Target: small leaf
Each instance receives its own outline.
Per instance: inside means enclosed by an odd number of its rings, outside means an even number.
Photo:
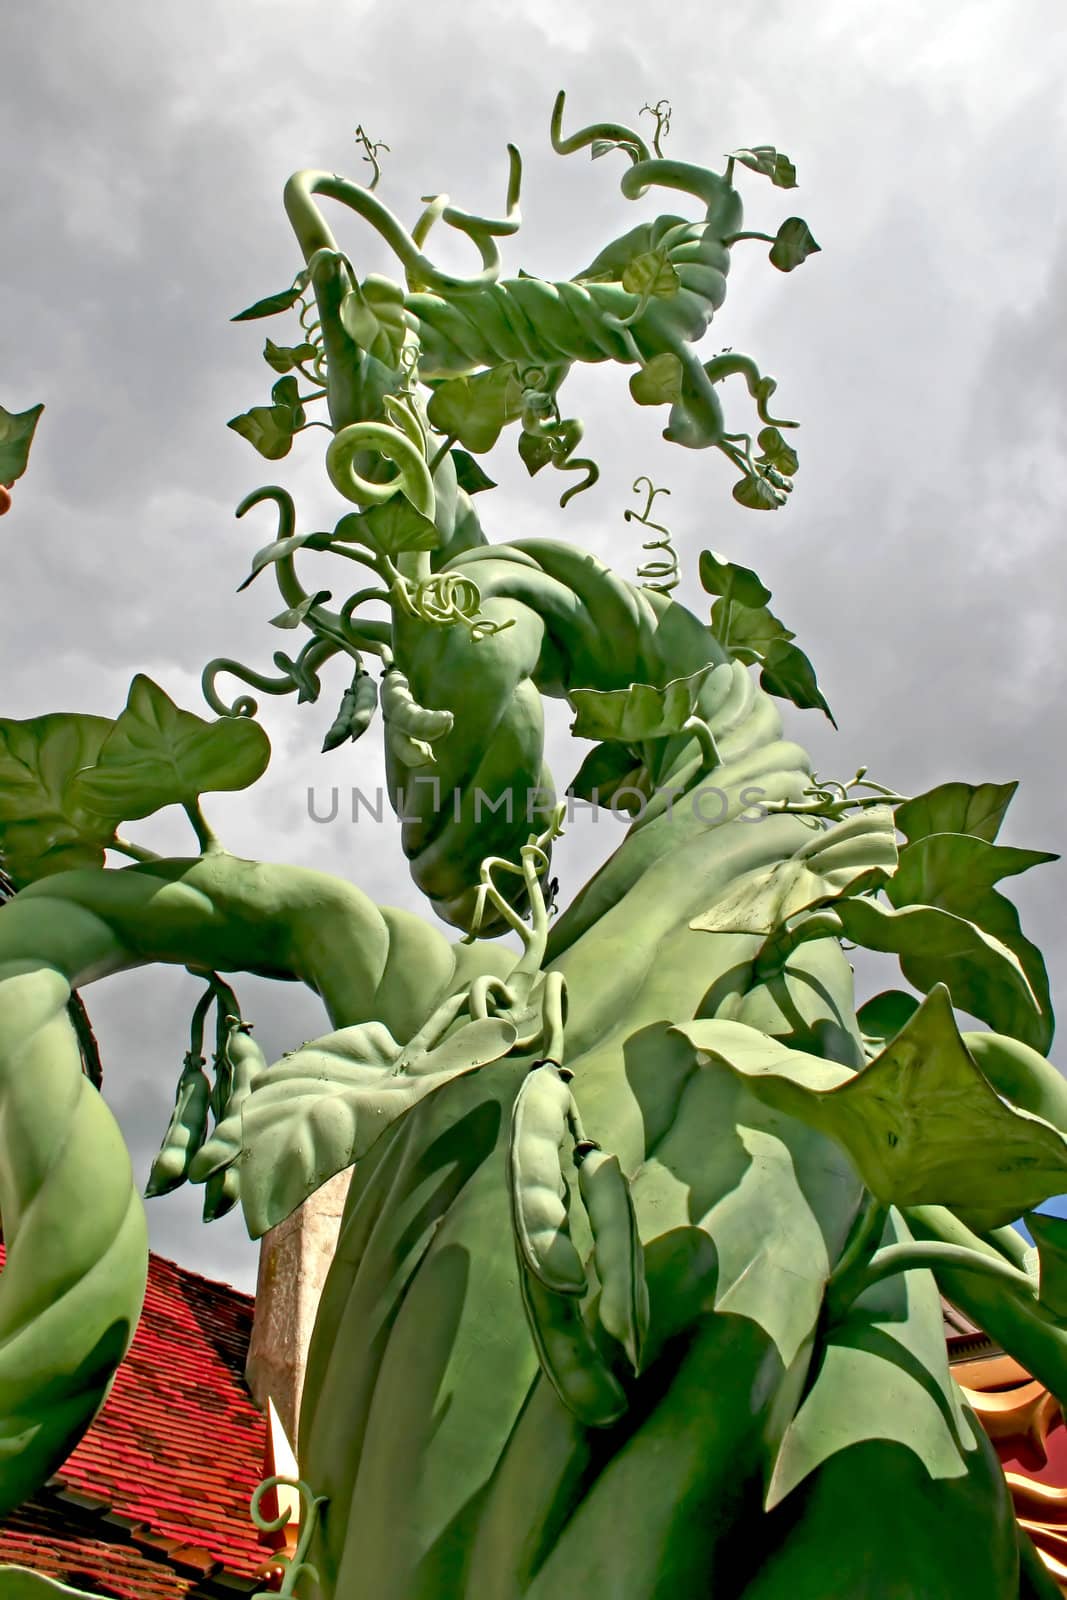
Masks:
[[[815,672],[806,654],[791,642],[779,639],[771,643],[766,652],[760,676],[760,684],[768,693],[788,700],[801,709],[821,709],[836,729],[837,725],[829,706],[818,686]]]
[[[699,578],[705,592],[746,608],[757,609],[766,606],[771,598],[771,591],[765,586],[752,569],[730,562],[714,552],[704,550],[699,557]]]
[[[312,532],[278,539],[260,549],[253,558],[251,571],[249,575],[238,587],[237,593],[246,589],[267,566],[291,555],[299,548],[308,548],[314,550],[324,550],[330,547],[332,536],[329,532]]]
[[[796,188],[796,175],[795,168],[789,158],[771,146],[757,146],[752,148],[732,152],[731,157],[749,169],[769,177],[775,186],[784,189]]]
[[[112,839],[118,815],[86,806],[72,789],[77,772],[92,765],[113,725],[111,719],[72,713],[56,713],[22,721],[0,719],[0,858],[19,887],[55,872],[86,866],[103,866],[105,845]]]
[[[788,477],[795,475],[799,464],[798,455],[786,441],[777,427],[770,426],[761,430],[757,438],[757,442],[763,454],[760,461],[773,467],[779,472]]]
[[[365,536],[376,549],[391,556],[414,551],[430,551],[440,548],[441,534],[434,522],[419,512],[403,494],[397,493],[382,504],[369,508],[360,515]]]
[[[567,790],[568,794],[591,803],[608,803],[621,788],[640,788],[638,781],[644,774],[643,769],[631,750],[624,744],[606,742],[597,745],[588,753]]]
[[[801,911],[865,887],[896,868],[897,854],[893,816],[890,807],[872,807],[828,827],[813,830],[811,838],[787,859],[742,875],[707,910],[689,923],[690,928],[701,931],[770,934]]]
[[[525,431],[519,433],[518,444],[518,453],[530,476],[534,476],[545,466],[553,461],[555,453],[553,439],[542,434]]]
[[[638,405],[651,406],[675,402],[681,397],[683,372],[681,360],[671,352],[664,352],[651,358],[629,380],[630,394]]]
[[[636,682],[625,689],[604,691],[591,689],[571,689],[568,698],[577,716],[570,732],[577,737],[634,744],[647,739],[667,737],[679,733],[694,711],[704,684],[713,669],[709,664],[692,675],[673,680],[661,688]]]
[[[782,223],[769,253],[770,262],[782,272],[791,272],[810,255],[819,252],[821,248],[817,243],[804,220],[798,217],[791,217]]]
[[[361,286],[356,286],[345,295],[340,306],[339,317],[344,329],[359,347],[388,367],[397,369],[407,333],[403,289],[390,279],[377,275],[370,275]]]
[[[263,355],[269,366],[275,371],[283,374],[289,372],[300,362],[305,362],[315,357],[316,353],[315,345],[306,342],[294,347],[279,346],[268,338],[265,344]]]
[[[661,299],[671,298],[679,292],[680,279],[665,250],[661,249],[640,253],[628,263],[621,276],[621,285],[626,292],[640,296]]]
[[[456,448],[450,451],[455,466],[458,486],[469,495],[495,488],[497,484],[487,476],[474,457],[464,450]]]
[[[306,597],[301,601],[270,619],[270,624],[281,629],[295,629],[305,620],[311,609],[330,599],[331,591],[319,591]]]
[[[12,413],[0,406],[0,486],[10,486],[24,473],[37,424],[45,406],[40,403],[21,413]]]
[[[294,434],[302,424],[295,422],[292,410],[285,406],[258,406],[228,421],[227,426],[246,439],[268,460],[282,459],[291,449]]]
[[[231,318],[234,322],[252,320],[277,314],[287,310],[294,306],[309,282],[309,274],[305,268],[298,274],[291,288],[265,298]]]
[[[754,474],[747,474],[735,483],[732,488],[732,495],[735,500],[747,509],[758,510],[777,510],[785,503],[786,496],[758,472]]]
[[[929,834],[948,833],[971,834],[991,842],[995,840],[1009,805],[1018,787],[1017,781],[1004,784],[984,783],[974,786],[963,782],[947,782],[899,806],[896,813],[897,825],[910,842]]]
[[[210,723],[178,708],[158,685],[139,673],[131,685],[127,706],[104,739],[94,765],[78,774],[71,788],[77,801],[123,821],[145,817],[171,804],[191,804],[204,792],[247,789],[262,773],[269,762],[270,746],[265,730],[249,718],[224,717]]]
[[[522,407],[522,389],[513,363],[505,363],[477,374],[447,380],[437,386],[429,403],[427,414],[431,426],[442,434],[457,439],[463,447],[477,454],[485,453],[495,444],[504,426],[520,415]]]
[[[1053,1314],[1061,1323],[1067,1321],[1067,1218],[1030,1212],[1025,1218],[1026,1225],[1036,1244],[1039,1267],[1039,1303]]]

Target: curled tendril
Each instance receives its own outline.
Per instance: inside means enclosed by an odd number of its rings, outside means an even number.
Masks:
[[[520,200],[522,171],[521,155],[516,146],[509,144],[507,148],[509,157],[509,171],[505,218],[491,219],[461,210],[451,205],[447,195],[423,196],[423,202],[426,208],[420,216],[412,233],[412,239],[421,248],[433,225],[439,220],[477,240],[490,237],[511,236],[517,232],[521,224]]]
[[[641,109],[641,114],[650,113],[656,120],[656,131],[653,138],[653,146],[656,156],[662,157],[661,140],[669,133],[672,111],[670,102],[665,99],[661,99],[653,106],[646,103]]]
[[[367,190],[374,190],[379,182],[381,174],[381,168],[378,159],[378,152],[383,150],[390,153],[390,147],[383,141],[372,141],[360,123],[354,134],[356,142],[362,146],[364,152],[362,159],[372,165],[373,171],[373,176]]]
[[[349,425],[334,436],[326,452],[326,470],[332,484],[345,498],[360,506],[384,504],[399,491],[427,518],[433,520],[436,504],[432,480],[425,457],[408,434],[386,423],[366,421]],[[365,450],[374,450],[399,467],[397,475],[386,483],[377,483],[358,475],[354,465],[355,456]]]
[[[550,136],[553,149],[557,154],[569,154],[592,145],[604,143],[613,144],[624,150],[634,163],[651,160],[651,152],[638,133],[621,125],[606,123],[593,124],[565,138],[561,130],[566,95],[564,91],[559,91],[554,104],[550,128]]]
[[[297,691],[301,699],[309,698],[306,692],[309,676],[317,675],[317,669],[342,648],[339,642],[316,638],[309,642],[296,662],[283,666],[280,676],[269,677],[231,658],[216,658],[207,664],[202,672],[201,687],[205,700],[217,715],[227,717],[251,717],[257,714],[258,702],[250,696],[242,695],[228,705],[221,697],[215,685],[215,679],[224,673],[264,693],[279,697]],[[275,665],[282,665],[276,654]]]
[[[584,480],[563,492],[558,503],[563,509],[575,495],[592,487],[599,479],[599,468],[591,458],[574,457],[573,453],[583,437],[584,427],[579,418],[562,419],[553,388],[559,378],[552,369],[530,368],[519,374],[524,385],[522,397],[522,432],[547,440],[550,450],[549,459],[554,467],[563,471],[586,471]]]
[[[479,615],[481,595],[477,585],[468,578],[449,573],[440,573],[413,584],[398,573],[394,577],[392,597],[399,607],[409,615],[431,625],[440,626],[465,625],[475,642],[498,633],[513,625],[514,618],[501,623]]]
[[[250,1510],[252,1520],[259,1532],[280,1533],[289,1523],[289,1513],[285,1509],[269,1520],[262,1514],[261,1505],[264,1494],[282,1487],[296,1489],[301,1501],[300,1533],[296,1549],[291,1558],[279,1557],[277,1563],[284,1571],[280,1590],[259,1591],[251,1600],[276,1600],[277,1595],[292,1597],[296,1592],[296,1584],[305,1573],[316,1586],[320,1581],[318,1570],[306,1558],[316,1531],[323,1506],[328,1503],[326,1497],[319,1496],[302,1480],[294,1480],[278,1475],[268,1478],[259,1484],[252,1497]]]
[[[860,767],[853,779],[846,783],[836,780],[820,780],[816,774],[812,773],[812,783],[802,791],[804,798],[797,803],[786,800],[767,803],[765,809],[835,822],[846,816],[849,811],[862,810],[880,806],[894,807],[907,802],[909,797],[901,795],[881,784],[866,778],[867,767]],[[872,791],[869,795],[857,796],[850,793],[854,788]]]
[[[650,514],[655,497],[660,494],[670,495],[670,489],[655,487],[645,474],[634,480],[633,489],[636,494],[642,485],[646,486],[646,503],[641,514],[630,508],[623,512],[625,522],[635,521],[664,536],[643,543],[642,548],[649,551],[660,550],[666,552],[665,558],[648,561],[638,569],[638,576],[646,589],[666,595],[670,594],[680,583],[678,558],[668,528],[651,521]]]

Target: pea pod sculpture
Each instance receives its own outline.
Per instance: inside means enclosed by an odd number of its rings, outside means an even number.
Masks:
[[[253,1237],[279,1222],[336,1171],[356,1167],[305,1375],[297,1457],[315,1515],[300,1546],[326,1600],[575,1600],[596,1589],[618,1600],[871,1600],[890,1595],[1022,1600],[1054,1589],[1013,1515],[1001,1469],[945,1362],[939,1289],[1061,1399],[1067,1399],[1067,1245],[1054,1218],[1033,1219],[1038,1268],[1011,1225],[1067,1186],[1067,1091],[1048,1059],[1053,1017],[1043,962],[995,883],[1049,857],[996,842],[1013,785],[948,783],[910,800],[869,779],[823,782],[783,726],[777,698],[826,707],[810,664],[766,607],[771,594],[751,570],[708,554],[700,573],[714,600],[711,626],[674,598],[676,557],[634,584],[562,538],[488,540],[474,500],[492,486],[477,460],[514,423],[525,465],[595,473],[557,399],[575,362],[624,365],[640,405],[669,405],[668,439],[720,450],[742,473],[734,497],[757,511],[784,504],[798,460],[767,408],[773,385],[747,356],[698,357],[696,346],[723,305],[731,251],[744,234],[736,175],[794,186],[792,163],[768,146],[735,151],[721,173],[668,159],[630,128],[605,122],[565,136],[561,96],[550,126],[554,148],[625,159],[625,199],[664,187],[699,200],[700,214],[637,222],[572,280],[502,279],[499,242],[517,231],[521,162],[512,150],[505,215],[481,218],[433,197],[409,232],[369,188],[326,173],[298,173],[284,197],[304,260],[290,286],[240,315],[299,314],[293,345],[267,344],[273,399],[232,424],[275,461],[326,400],[326,474],[342,501],[333,531],[298,532],[295,503],[281,485],[255,490],[238,511],[273,505],[278,523],[241,588],[271,571],[302,646],[264,671],[221,657],[204,670],[210,723],[180,709],[142,675],[117,719],[57,714],[0,723],[0,772],[46,770],[54,815],[0,808],[0,848],[19,893],[0,908],[0,1203],[9,1251],[0,1286],[0,1509],[9,1510],[57,1469],[98,1409],[135,1326],[146,1277],[145,1217],[120,1132],[82,1064],[67,1005],[75,987],[157,962],[208,974],[222,1029],[210,1133],[197,1049],[150,1187],[206,1180],[209,1215],[239,1197]],[[381,705],[387,781],[412,875],[440,922],[377,905],[350,881],[228,853],[208,826],[199,796],[252,783],[267,760],[252,690],[314,703],[337,656],[350,682],[325,740],[334,768]],[[544,700],[566,700],[592,750],[569,786],[582,799],[626,797],[630,823],[611,856],[555,917],[550,861],[563,816],[544,757]],[[251,1041],[220,973],[302,982],[321,998],[330,1030],[270,1064]],[[393,248],[404,280],[358,275],[318,206],[338,201]],[[197,853],[161,860],[117,829],[175,803],[190,816]],[[907,984],[857,1006],[844,940],[897,956]],[[363,564],[368,582],[338,605],[296,570],[319,551]],[[481,257],[467,279],[437,268],[424,245],[439,222],[461,232]],[[726,432],[718,387],[743,375],[763,426],[757,438]],[[770,237],[772,263],[788,271],[818,247],[798,218]],[[954,1006],[988,1028],[961,1034]]]

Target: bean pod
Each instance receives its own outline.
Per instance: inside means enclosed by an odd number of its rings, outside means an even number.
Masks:
[[[355,742],[369,727],[378,704],[378,690],[375,678],[360,667],[356,672],[351,685],[344,693],[337,716],[327,732],[322,747],[323,753],[329,752],[348,740]]]
[[[251,1037],[247,1025],[235,1019],[227,1019],[229,1031],[224,1048],[225,1063],[230,1070],[230,1089],[210,1139],[205,1142],[190,1165],[189,1176],[193,1182],[203,1182],[230,1167],[240,1156],[242,1148],[241,1112],[255,1079],[268,1066],[263,1052]]]
[[[575,1149],[580,1194],[589,1219],[594,1245],[594,1262],[601,1286],[598,1318],[608,1334],[623,1346],[635,1374],[640,1371],[642,1350],[649,1323],[649,1298],[644,1266],[644,1256],[630,1186],[616,1155],[608,1154],[590,1140]]]
[[[584,1320],[578,1300],[571,1294],[559,1294],[545,1288],[519,1255],[519,1275],[524,1311],[541,1367],[563,1404],[583,1423],[591,1427],[608,1427],[617,1422],[627,1409],[627,1396],[604,1360]]]
[[[145,1190],[146,1197],[161,1196],[179,1187],[189,1175],[191,1164],[204,1142],[206,1136],[211,1085],[203,1070],[203,1059],[188,1052],[178,1083],[174,1109],[160,1149],[153,1163]]]
[[[538,1063],[525,1078],[514,1103],[507,1157],[507,1175],[513,1227],[520,1260],[539,1283],[557,1295],[582,1296],[587,1290],[586,1272],[569,1234],[566,1203],[567,1189],[561,1166],[561,1148],[566,1137],[568,1115],[573,1102],[563,1072],[554,1061]]]
[[[391,667],[382,675],[381,700],[384,719],[397,731],[417,740],[431,742],[451,732],[454,720],[452,711],[424,707],[415,701],[406,676],[397,667]]]

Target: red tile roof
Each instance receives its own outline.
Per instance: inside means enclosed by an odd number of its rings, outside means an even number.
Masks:
[[[251,1591],[270,1554],[251,1521],[248,1502],[263,1473],[267,1427],[242,1378],[254,1311],[252,1298],[226,1285],[215,1283],[157,1256],[151,1256],[144,1312],[132,1345],[102,1412],[45,1491],[0,1524],[0,1564],[21,1564],[129,1600],[182,1600],[194,1591],[203,1595],[205,1580],[235,1595]]]

